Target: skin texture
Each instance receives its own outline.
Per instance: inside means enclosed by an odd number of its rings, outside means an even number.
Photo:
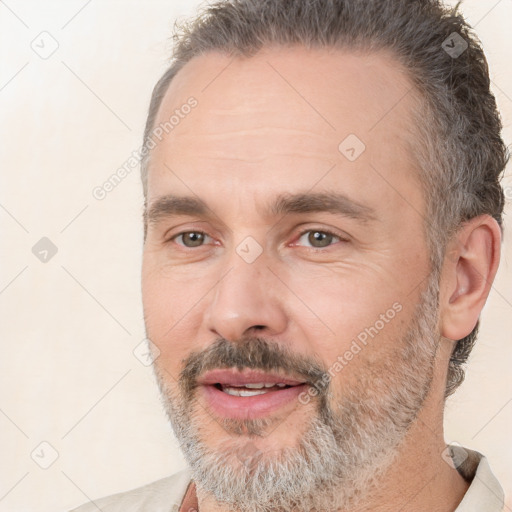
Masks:
[[[428,254],[423,228],[425,203],[414,158],[414,135],[410,114],[416,100],[411,83],[394,58],[386,53],[359,54],[339,51],[273,48],[245,60],[211,53],[194,59],[181,70],[171,84],[161,106],[156,124],[163,123],[193,95],[199,105],[152,149],[148,179],[148,211],[165,194],[198,197],[208,205],[207,215],[163,215],[148,224],[144,250],[142,285],[147,335],[161,352],[154,364],[171,392],[178,393],[178,381],[184,360],[193,352],[205,351],[218,337],[235,342],[246,336],[259,336],[276,343],[297,356],[319,360],[327,369],[350,348],[352,340],[397,302],[402,306],[400,313],[380,330],[360,356],[356,356],[331,380],[329,401],[334,404],[365,378],[369,368],[385,362],[392,366],[396,351],[400,349],[429,272]],[[441,271],[438,330],[431,335],[439,340],[430,390],[393,463],[379,483],[379,491],[369,495],[357,510],[455,510],[468,485],[440,456],[444,448],[442,421],[447,363],[454,343],[472,330],[483,307],[499,263],[500,233],[496,222],[486,215],[469,221],[451,243]],[[373,218],[365,222],[326,211],[272,216],[268,207],[279,194],[335,191],[373,210]],[[289,404],[269,419],[268,434],[251,440],[258,449],[268,453],[286,447],[295,447],[316,410],[313,402],[307,405]],[[202,398],[196,395],[196,419],[200,421],[203,440],[212,450],[223,446],[233,438],[212,415]],[[337,147],[350,134],[355,134],[367,147],[355,161],[349,161]],[[247,263],[236,250],[250,235],[263,250],[253,263]],[[335,233],[331,246],[312,249],[308,229]],[[200,512],[229,510],[207,493],[198,492]],[[206,233],[204,246],[185,247],[178,233],[197,231]]]

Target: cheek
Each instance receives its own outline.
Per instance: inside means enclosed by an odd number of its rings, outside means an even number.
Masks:
[[[332,272],[318,272],[313,279],[294,279],[290,285],[302,304],[297,303],[294,316],[311,341],[315,343],[314,349],[323,355],[322,359],[328,365],[332,364],[350,348],[352,341],[358,339],[362,342],[371,336],[366,332],[370,330],[374,340],[382,339],[382,335],[387,334],[393,329],[399,310],[403,309],[399,293],[384,285],[383,281],[363,275],[363,273],[354,271],[337,275]],[[300,319],[305,317],[298,314],[305,307],[313,312],[317,320],[310,323],[311,316],[307,314],[308,322]]]
[[[301,285],[296,288],[302,299],[320,318],[323,324],[315,322],[316,327],[311,323],[302,322],[301,327],[310,345],[309,349],[320,357],[330,378],[329,392],[332,396],[332,405],[339,403],[347,394],[356,393],[364,385],[362,379],[369,375],[374,376],[379,379],[385,379],[385,369],[396,360],[396,351],[401,349],[402,338],[412,311],[405,301],[406,294],[392,290],[377,279],[372,280],[356,273],[353,279],[346,276],[337,280],[331,275],[330,279],[316,279],[316,286],[313,291],[311,286]],[[373,293],[376,288],[380,293]]]
[[[147,337],[161,350],[158,364],[170,370],[181,368],[181,362],[194,348],[194,334],[200,328],[202,316],[201,311],[201,297],[205,295],[202,287],[195,284],[191,287],[189,278],[181,278],[177,275],[171,278],[169,272],[164,273],[150,269],[149,265],[145,262],[143,266],[142,279],[142,296]]]

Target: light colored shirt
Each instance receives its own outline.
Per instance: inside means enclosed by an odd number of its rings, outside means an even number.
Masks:
[[[190,469],[185,469],[173,475],[136,489],[95,500],[85,504],[70,512],[96,512],[100,510],[104,512],[198,512],[197,499],[195,491],[195,485],[192,481]],[[464,460],[457,469],[467,481],[471,483],[463,499],[454,512],[502,512],[504,505],[504,495],[503,490],[491,471],[487,459],[477,452],[455,446],[452,446],[455,461],[458,457]]]

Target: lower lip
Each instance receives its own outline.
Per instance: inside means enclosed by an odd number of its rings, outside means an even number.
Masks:
[[[252,419],[264,417],[280,409],[286,405],[297,400],[298,396],[307,389],[307,384],[303,384],[248,397],[236,396],[230,395],[222,391],[213,385],[204,385],[200,386],[203,395],[210,409],[219,416],[236,419]]]

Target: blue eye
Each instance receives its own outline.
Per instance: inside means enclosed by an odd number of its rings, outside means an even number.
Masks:
[[[211,238],[206,234],[199,231],[192,231],[188,232],[179,233],[179,234],[172,238],[172,240],[176,240],[181,239],[181,243],[178,244],[189,248],[198,247],[203,245],[206,239],[207,238]]]
[[[303,244],[308,243],[310,247],[317,248],[322,248],[330,246],[334,241],[334,243],[340,241],[341,239],[340,237],[334,234],[327,231],[317,230],[308,230],[303,232],[299,239],[299,243],[301,240]]]

